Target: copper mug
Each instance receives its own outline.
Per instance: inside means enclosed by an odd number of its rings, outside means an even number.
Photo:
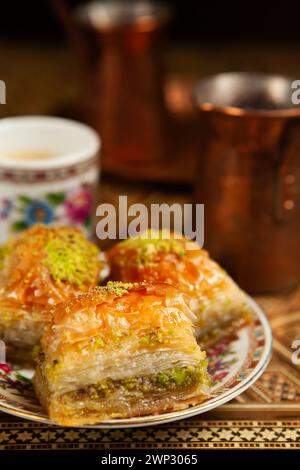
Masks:
[[[101,133],[104,143],[102,161],[105,169],[120,164],[128,164],[141,165],[145,163],[158,162],[166,156],[168,144],[167,133],[167,113],[164,101],[163,87],[162,32],[170,11],[164,6],[148,1],[99,1],[87,2],[73,11],[69,10],[68,0],[51,0],[81,59],[84,67],[83,90],[81,97],[81,114],[84,120]]]
[[[300,279],[300,107],[292,104],[292,80],[285,77],[252,73],[224,73],[202,81],[198,85],[195,90],[195,99],[200,115],[201,147],[195,192],[196,201],[205,204],[205,244],[211,253],[232,275],[243,288],[253,293],[263,293],[289,289],[296,285]]]

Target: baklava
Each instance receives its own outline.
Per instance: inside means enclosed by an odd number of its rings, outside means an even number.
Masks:
[[[0,338],[7,343],[9,358],[28,361],[32,348],[38,343],[45,325],[50,319],[49,307],[64,301],[74,294],[84,291],[98,284],[105,267],[105,263],[97,247],[85,238],[77,228],[48,228],[40,224],[25,231],[18,237],[8,242],[0,248]]]
[[[205,354],[196,343],[188,305],[185,300],[185,295],[173,287],[166,284],[153,285],[144,283],[136,284],[111,282],[105,287],[97,287],[52,309],[53,321],[44,329],[34,382],[37,395],[53,421],[61,425],[82,425],[93,424],[115,418],[128,418],[181,409],[200,402],[208,396],[210,380],[207,370]]]
[[[161,239],[161,233],[155,232],[150,232],[138,238],[132,238],[118,243],[108,252],[107,257],[110,267],[112,280],[118,280],[126,282],[139,282],[143,281],[168,283],[178,288],[189,295],[191,308],[194,314],[193,318],[197,337],[207,343],[248,323],[252,321],[252,311],[246,295],[220,266],[210,258],[207,252],[199,247],[195,242],[182,238],[174,238],[175,234],[169,234],[169,239]]]

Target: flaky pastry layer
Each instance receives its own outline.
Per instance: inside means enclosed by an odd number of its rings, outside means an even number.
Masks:
[[[0,337],[6,341],[10,346],[30,348],[38,342],[44,327],[49,320],[49,309],[53,306],[98,284],[100,275],[106,265],[97,247],[85,238],[78,229],[65,227],[55,228],[49,228],[41,225],[37,225],[25,231],[18,237],[9,241],[4,245],[0,247]]]
[[[186,302],[186,296],[175,288],[166,284],[153,285],[147,284],[109,283],[107,287],[96,288],[54,308],[52,312],[53,320],[46,328],[43,336],[35,380],[37,394],[53,420],[60,424],[86,424],[112,418],[139,416],[174,409],[180,406],[188,406],[189,400],[201,400],[208,395],[210,379],[208,374],[205,353],[201,351],[194,337],[194,328],[190,318],[190,309]]]
[[[206,251],[199,248],[196,243],[182,239],[171,239],[165,240],[157,239],[138,238],[126,240],[117,244],[109,251],[107,256],[110,264],[112,279],[130,282],[165,282],[177,287],[189,296],[191,309],[194,315],[193,320],[196,330],[197,337],[202,338],[212,334],[219,336],[226,332],[226,328],[234,324],[238,328],[252,321],[253,315],[246,295],[220,266],[210,258]]]

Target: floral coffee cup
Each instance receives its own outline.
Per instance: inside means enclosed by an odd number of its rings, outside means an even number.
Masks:
[[[70,225],[80,227],[88,237],[93,235],[93,221],[95,196],[99,175],[99,159],[100,140],[95,131],[83,124],[69,120],[51,117],[37,117],[28,117],[6,118],[0,120],[0,243],[4,242],[7,238],[37,223],[43,223],[49,225]]]

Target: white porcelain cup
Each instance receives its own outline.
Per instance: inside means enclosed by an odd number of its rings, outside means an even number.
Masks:
[[[27,228],[36,223],[43,223],[47,225],[72,226],[80,227],[89,236],[93,235],[93,218],[95,211],[95,194],[99,179],[99,154],[101,145],[100,140],[96,132],[87,126],[78,122],[54,117],[30,116],[26,117],[6,118],[0,120],[0,243],[4,242],[7,238]]]

